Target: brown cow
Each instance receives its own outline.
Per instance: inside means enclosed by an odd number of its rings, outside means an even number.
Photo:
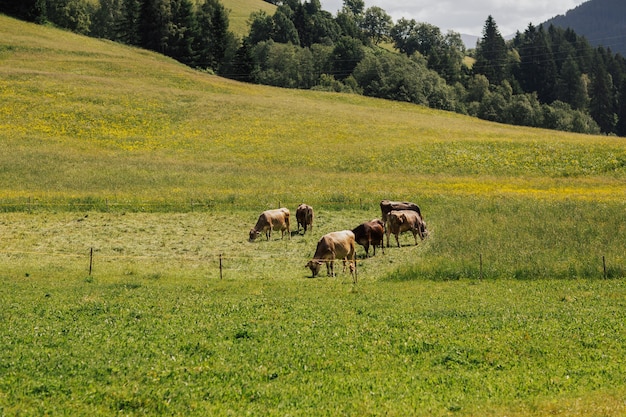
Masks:
[[[386,231],[387,239],[387,247],[389,247],[389,237],[392,232],[394,234],[398,247],[400,247],[398,234],[408,231],[412,231],[415,241],[416,246],[418,244],[416,235],[419,235],[421,240],[425,239],[428,234],[425,223],[417,212],[412,210],[394,210],[389,213]]]
[[[337,259],[343,259],[343,270],[345,273],[346,262],[350,262],[350,271],[354,283],[356,283],[356,277],[354,273],[355,251],[355,237],[353,232],[349,230],[331,232],[321,237],[317,244],[316,250],[312,260],[304,266],[310,268],[313,277],[318,275],[321,265],[325,262],[328,276],[335,276],[334,269],[334,261]]]
[[[255,226],[250,230],[249,237],[249,241],[254,241],[261,233],[265,232],[266,238],[268,241],[270,239],[272,230],[281,231],[281,240],[284,236],[285,230],[290,237],[290,222],[289,224],[290,213],[287,208],[280,208],[278,209],[264,211],[259,217]]]
[[[366,253],[366,257],[369,257],[369,248],[372,244],[374,248],[374,255],[375,257],[376,248],[379,244],[384,254],[384,223],[379,219],[374,219],[374,220],[367,222],[361,224],[352,230],[355,236],[355,241],[364,247]]]
[[[301,203],[298,207],[296,211],[297,226],[298,228],[297,230],[299,233],[300,225],[302,225],[304,229],[305,234],[308,226],[312,232],[313,227],[313,221],[314,217],[313,208],[307,204]]]
[[[417,204],[410,202],[402,202],[386,200],[382,200],[380,203],[381,213],[382,217],[382,221],[386,224],[388,215],[392,210],[412,210],[418,213],[421,218],[422,216],[419,206]]]

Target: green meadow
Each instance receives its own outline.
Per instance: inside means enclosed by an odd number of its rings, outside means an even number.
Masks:
[[[153,53],[0,17],[0,415],[157,415],[546,416],[626,416],[626,144],[623,138],[582,135],[501,125],[412,105],[341,94],[280,89],[234,82],[192,70]],[[392,246],[368,259],[358,246],[357,285],[346,274],[312,279],[306,265],[321,234],[353,227],[380,215],[378,204],[384,198],[418,202],[431,234],[415,247],[412,236],[401,236],[401,248]],[[261,211],[281,205],[291,209],[295,231],[295,209],[301,201],[314,206],[316,217],[312,233],[247,242],[248,233]]]

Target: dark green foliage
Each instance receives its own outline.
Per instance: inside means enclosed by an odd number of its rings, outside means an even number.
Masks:
[[[90,32],[92,9],[92,4],[84,0],[47,0],[46,13],[49,20],[60,26],[81,34],[89,34]]]
[[[224,62],[229,50],[235,50],[234,42],[235,43],[234,35],[229,31],[228,13],[223,6],[218,0],[206,0],[200,7],[196,15],[196,32],[193,41],[193,49],[196,54],[194,66],[201,68],[209,68],[217,71]]]
[[[491,84],[498,85],[508,78],[509,65],[507,57],[507,50],[504,40],[497,27],[495,20],[490,15],[485,24],[483,32],[483,37],[478,46],[476,52],[476,62],[474,63],[473,70],[475,74],[481,74],[485,76]]]
[[[0,4],[0,12],[20,19],[37,23],[44,23],[47,21],[46,4],[46,0],[3,0]]]
[[[556,26],[562,28],[569,28],[573,31],[589,40],[594,46],[610,46],[613,52],[626,56],[626,40],[624,37],[624,16],[626,16],[626,3],[622,0],[594,0],[584,2],[564,15],[557,16],[547,21],[546,24]]]
[[[523,39],[517,50],[520,57],[520,62],[515,72],[515,75],[523,90],[527,92],[536,92],[540,101],[547,103],[554,101],[554,94],[557,71],[552,52],[545,32],[542,26],[536,28],[530,24],[524,33]]]

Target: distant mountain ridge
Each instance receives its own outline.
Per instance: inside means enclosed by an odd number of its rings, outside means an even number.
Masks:
[[[551,24],[558,27],[565,28],[571,28],[578,35],[583,36],[594,46],[602,46],[609,49],[614,53],[619,53],[626,58],[626,1],[622,0],[590,0],[569,11],[564,15],[558,15],[543,23],[545,29]]]

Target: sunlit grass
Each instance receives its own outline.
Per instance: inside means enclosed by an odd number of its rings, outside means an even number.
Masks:
[[[355,415],[621,415],[625,413],[624,349],[626,154],[623,139],[505,126],[412,105],[349,95],[286,90],[237,83],[193,71],[158,55],[0,17],[0,317],[0,414]],[[431,235],[416,247],[403,235],[401,245],[366,259],[360,246],[356,287],[347,277],[311,279],[304,266],[322,233],[350,228],[380,215],[378,204],[381,198],[411,200],[420,204]],[[247,232],[262,210],[283,205],[293,210],[303,200],[316,209],[315,232],[282,240],[247,242]]]

